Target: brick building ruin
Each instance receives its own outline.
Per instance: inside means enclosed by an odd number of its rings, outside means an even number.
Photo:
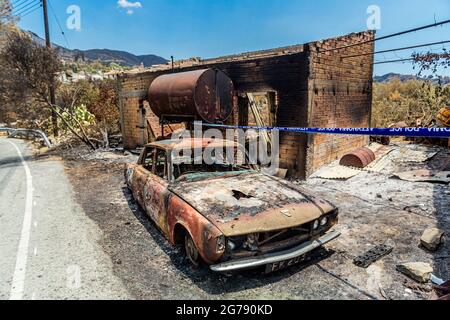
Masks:
[[[371,41],[374,37],[374,32],[367,31],[305,44],[203,60],[197,58],[154,67],[150,69],[124,73],[119,76],[121,117],[122,130],[125,148],[132,149],[142,146],[162,134],[158,119],[146,105],[148,88],[154,79],[163,74],[209,68],[217,68],[226,73],[234,83],[238,102],[228,123],[238,125],[257,125],[244,97],[249,93],[254,94],[260,112],[265,123],[270,126],[293,127],[369,127],[371,118],[373,58],[374,45]],[[368,137],[362,136],[311,134],[303,134],[280,132],[280,167],[288,170],[288,176],[305,178],[322,166],[335,160],[344,154],[368,143]],[[166,126],[164,134],[168,134],[173,127]],[[343,48],[338,50],[326,50]]]

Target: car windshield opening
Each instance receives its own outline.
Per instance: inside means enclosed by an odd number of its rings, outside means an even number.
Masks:
[[[238,148],[223,147],[225,148],[207,148],[175,151],[172,155],[173,172],[175,180],[190,174],[207,173],[235,173],[252,170],[252,169],[248,164],[247,158],[244,152]]]

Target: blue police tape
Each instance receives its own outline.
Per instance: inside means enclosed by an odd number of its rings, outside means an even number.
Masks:
[[[272,131],[274,130],[286,132],[303,133],[326,134],[358,135],[383,136],[392,136],[415,137],[450,138],[450,128],[442,127],[444,128],[317,128],[283,127],[263,127],[241,126],[237,126],[214,124],[199,123],[203,126],[230,129],[237,129],[250,130],[248,129],[259,130]]]

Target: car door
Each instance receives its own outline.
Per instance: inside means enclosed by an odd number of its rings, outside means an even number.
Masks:
[[[141,206],[142,208],[146,209],[145,196],[145,191],[146,183],[152,174],[153,166],[156,150],[154,147],[146,147],[143,152],[140,159],[138,164],[135,168],[131,178],[132,187],[133,195],[136,200]]]
[[[150,217],[165,234],[168,235],[168,228],[166,214],[166,200],[169,195],[168,184],[169,186],[168,175],[168,162],[166,150],[156,148],[155,151],[152,173],[147,181],[146,181],[144,189],[145,207],[147,213]]]

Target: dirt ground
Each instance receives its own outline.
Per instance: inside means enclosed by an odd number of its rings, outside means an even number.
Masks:
[[[394,159],[391,166],[382,172],[363,172],[345,181],[313,178],[305,182],[296,182],[308,188],[340,207],[340,221],[337,227],[342,233],[341,237],[313,254],[305,263],[268,275],[255,271],[239,273],[231,276],[216,274],[205,268],[195,270],[191,268],[181,248],[171,246],[159,232],[134,201],[124,182],[123,174],[124,162],[135,161],[137,157],[118,153],[88,154],[84,152],[64,152],[65,166],[79,203],[90,218],[95,221],[103,232],[100,243],[114,264],[114,272],[123,282],[131,295],[139,299],[429,299],[432,293],[431,284],[418,284],[396,271],[396,264],[419,261],[432,263],[434,274],[444,279],[450,279],[450,245],[448,241],[436,253],[430,253],[419,247],[419,239],[424,229],[437,226],[449,232],[450,228],[450,189],[448,185],[427,183],[415,183],[392,179],[392,172],[400,168],[438,167],[449,158],[448,149],[440,149],[438,154],[429,161],[397,164]],[[393,252],[365,269],[357,267],[352,263],[353,258],[377,244],[388,244],[394,247]],[[397,146],[398,151],[405,146]]]

